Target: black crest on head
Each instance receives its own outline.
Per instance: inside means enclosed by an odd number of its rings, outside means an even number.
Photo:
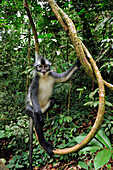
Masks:
[[[53,64],[47,60],[47,59],[40,55],[39,54],[39,58],[36,63],[34,63],[35,68],[37,65],[47,65],[51,66]]]
[[[45,58],[43,57],[41,57],[41,63],[42,65],[46,65],[45,60]]]

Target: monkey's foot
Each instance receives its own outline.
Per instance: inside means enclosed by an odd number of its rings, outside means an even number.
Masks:
[[[43,143],[42,145],[41,143],[42,146],[47,152],[52,159],[54,156],[54,154],[52,150],[56,150],[51,143],[47,142],[49,141],[44,140]]]

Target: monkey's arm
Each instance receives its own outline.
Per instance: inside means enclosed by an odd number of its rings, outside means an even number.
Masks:
[[[79,59],[76,64],[75,64],[70,68],[66,71],[60,74],[53,72],[52,75],[54,77],[55,81],[55,83],[62,83],[68,81],[71,77],[78,69],[80,66],[80,64]]]

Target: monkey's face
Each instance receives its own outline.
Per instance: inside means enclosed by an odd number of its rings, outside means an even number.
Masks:
[[[36,70],[41,77],[47,75],[48,75],[49,71],[50,73],[50,68],[52,64],[46,59],[44,57],[40,56],[40,57],[36,63],[34,65],[36,69]]]
[[[39,76],[44,77],[42,76],[47,76],[50,72],[51,71],[50,66],[51,65],[37,65],[36,68],[37,74],[38,72]]]
[[[36,68],[36,70],[44,75],[50,70],[50,65],[37,65]]]

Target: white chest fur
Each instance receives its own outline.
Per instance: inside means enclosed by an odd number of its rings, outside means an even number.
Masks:
[[[46,105],[51,95],[53,90],[54,80],[51,76],[42,76],[44,77],[40,77],[39,82],[39,87],[38,100],[41,107]]]

